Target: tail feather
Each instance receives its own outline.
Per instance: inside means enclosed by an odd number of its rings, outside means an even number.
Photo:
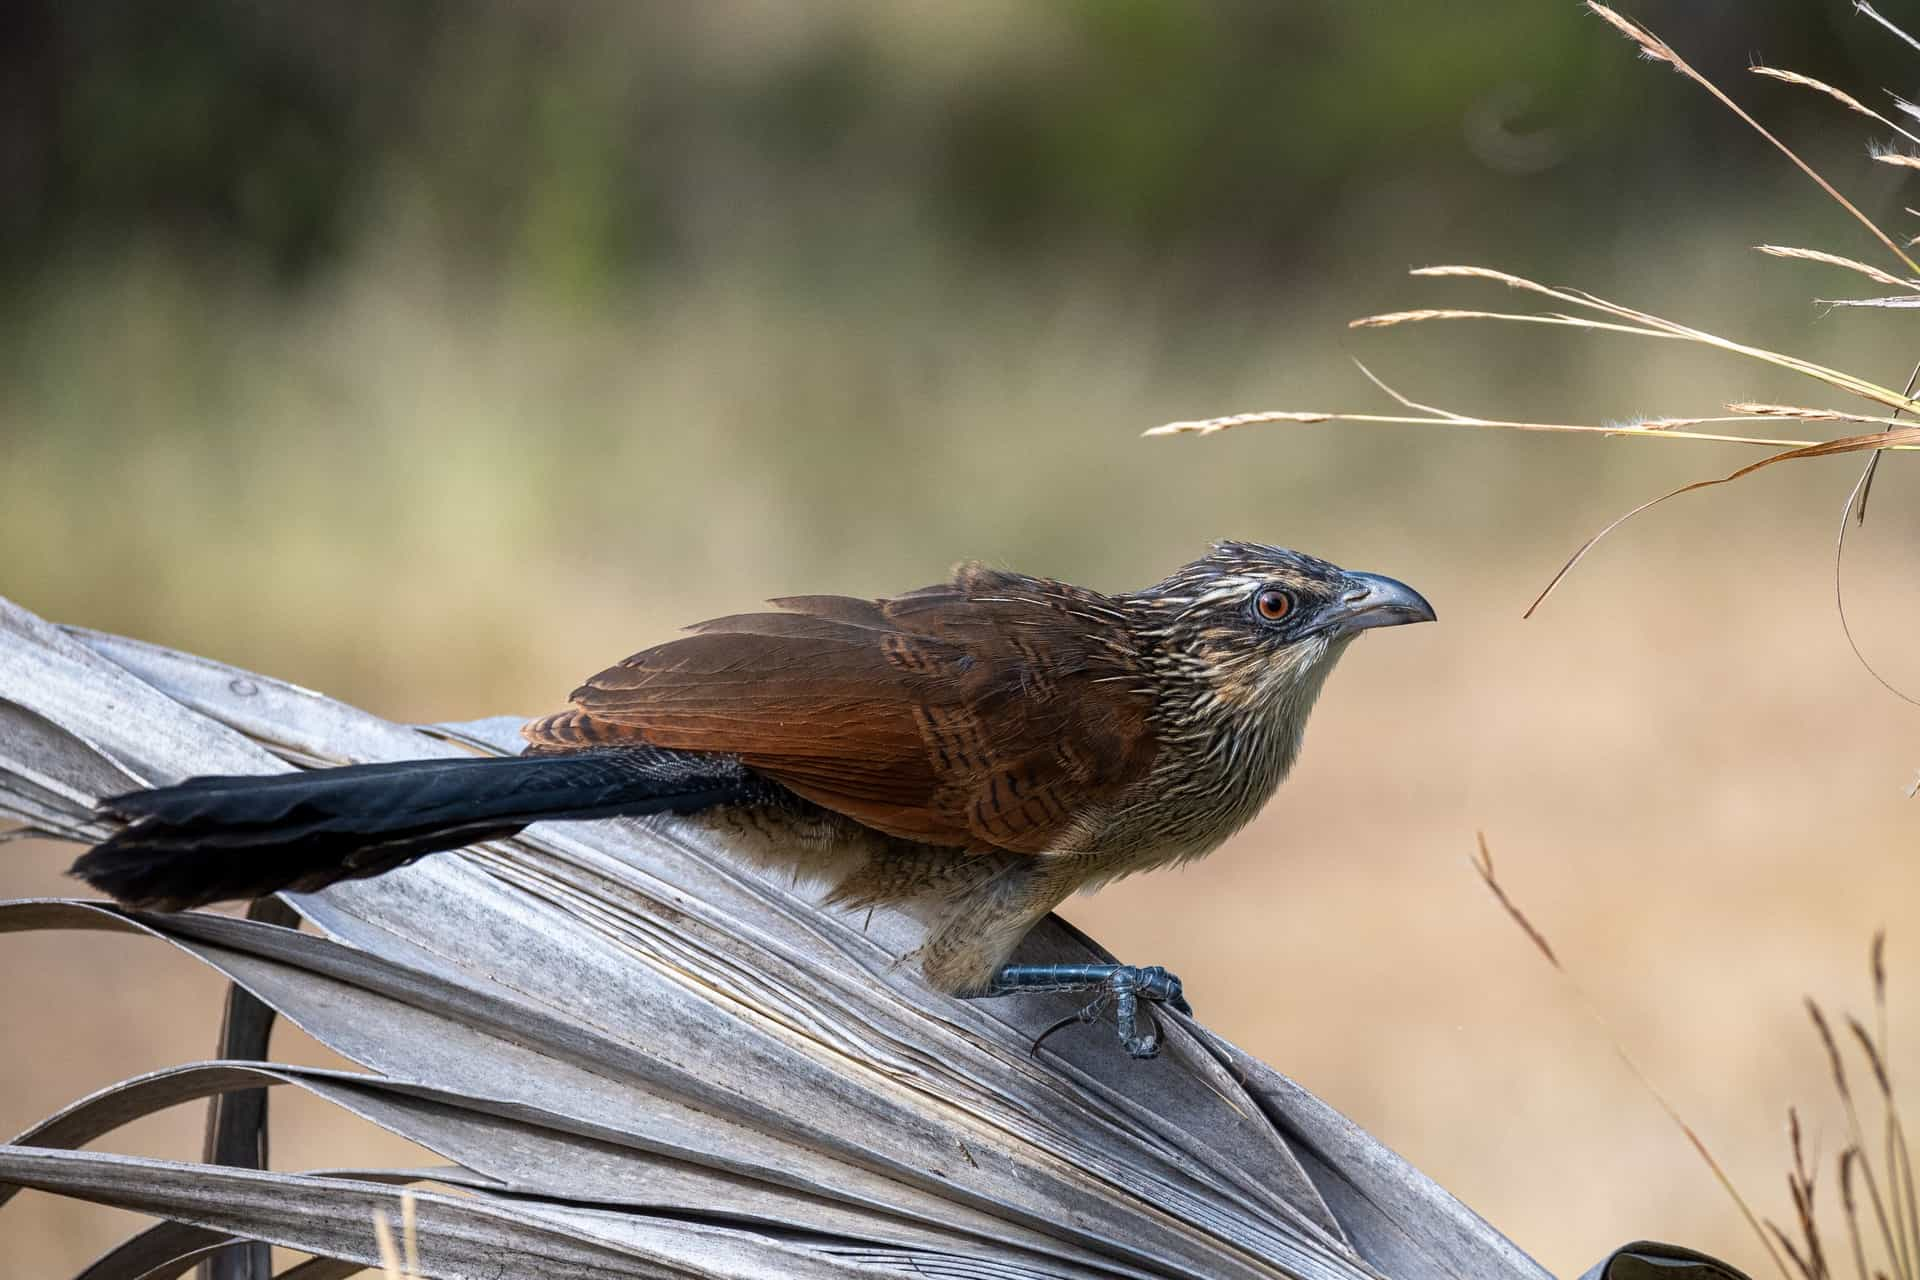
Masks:
[[[77,859],[71,873],[122,902],[172,911],[222,900],[259,898],[282,890],[311,891],[344,879],[375,876],[427,854],[512,835],[533,821],[692,811],[763,798],[772,785],[731,759],[648,748],[621,748],[524,756],[393,762],[277,775],[203,777],[105,800],[101,809],[132,824]]]

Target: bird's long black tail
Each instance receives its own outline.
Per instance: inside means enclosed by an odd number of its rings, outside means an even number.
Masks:
[[[728,758],[637,747],[498,758],[473,757],[374,764],[274,775],[194,778],[175,786],[131,793],[102,802],[102,811],[133,823],[74,862],[71,873],[123,903],[175,911],[222,900],[259,898],[283,890],[312,891],[344,879],[374,876],[430,853],[511,835],[533,821],[696,811],[712,806],[761,800],[774,786]]]

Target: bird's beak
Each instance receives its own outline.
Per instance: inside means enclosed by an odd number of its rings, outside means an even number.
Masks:
[[[1436,620],[1435,612],[1427,600],[1407,584],[1385,576],[1360,572],[1347,572],[1347,589],[1323,613],[1324,625],[1340,634],[1349,634],[1365,629]]]

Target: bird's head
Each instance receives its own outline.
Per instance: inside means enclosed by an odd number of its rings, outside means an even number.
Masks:
[[[1347,570],[1299,552],[1253,543],[1222,541],[1204,557],[1181,568],[1160,583],[1131,597],[1151,619],[1157,654],[1167,674],[1189,677],[1197,703],[1263,716],[1280,714],[1297,732],[1334,663],[1354,637],[1366,629],[1435,620],[1433,608],[1416,590],[1392,578]]]

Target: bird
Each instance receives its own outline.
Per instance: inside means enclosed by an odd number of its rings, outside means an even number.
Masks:
[[[1406,583],[1259,542],[1223,541],[1150,587],[1110,594],[968,561],[944,582],[890,597],[794,596],[770,600],[771,609],[708,620],[599,672],[572,693],[568,709],[526,723],[522,754],[373,763],[263,775],[201,777],[103,799],[101,814],[126,824],[74,861],[72,875],[129,907],[175,911],[380,875],[424,856],[514,835],[530,823],[676,814],[714,830],[737,857],[826,885],[825,907],[900,907],[926,927],[913,961],[932,989],[967,998],[1041,991],[1095,992],[1086,1019],[1111,1002],[1122,1046],[1136,1058],[1158,1052],[1150,1005],[1190,1011],[1181,981],[1161,965],[1010,965],[1025,934],[1072,893],[1209,854],[1258,813],[1296,763],[1308,717],[1338,659],[1364,630],[1435,620],[1432,605]]]

